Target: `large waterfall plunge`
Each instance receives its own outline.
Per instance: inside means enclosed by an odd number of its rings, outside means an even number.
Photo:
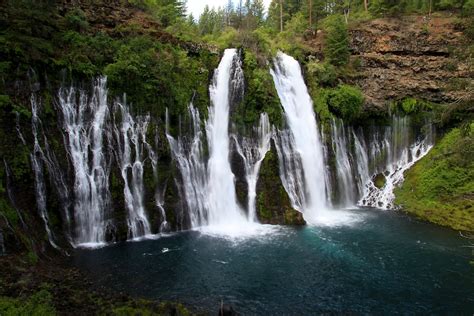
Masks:
[[[206,128],[210,157],[208,163],[209,182],[208,180],[209,204],[208,223],[212,226],[231,226],[248,222],[237,202],[236,198],[234,178],[229,161],[229,102],[231,82],[231,74],[234,61],[237,57],[237,53],[235,49],[226,50],[217,70],[214,75],[213,82],[210,89],[211,106],[209,110],[209,118],[206,124]]]
[[[256,157],[247,157],[244,152],[252,150],[247,148],[248,142],[238,143],[238,148],[246,163],[247,179],[249,186],[249,208],[247,216],[236,200],[235,176],[232,172],[229,159],[230,153],[229,119],[230,101],[232,97],[232,90],[243,83],[243,74],[236,49],[227,49],[215,73],[210,89],[211,106],[209,110],[209,117],[205,124],[205,135],[200,126],[199,112],[190,104],[189,111],[192,131],[190,140],[182,135],[176,140],[167,132],[171,150],[182,176],[182,197],[185,201],[188,212],[191,227],[200,227],[205,230],[238,235],[250,229],[255,219],[255,189],[258,170],[268,148],[270,130],[267,116],[263,114],[258,136],[264,140],[259,141]],[[209,158],[206,163],[203,147],[204,136],[206,136],[209,153]],[[247,158],[253,161],[245,160]]]
[[[293,156],[300,155],[301,165],[291,163],[297,174],[303,173],[304,185],[298,184],[299,189],[292,191],[287,188],[295,186],[295,179],[301,179],[301,177],[293,177],[292,184],[284,183],[292,202],[299,201],[301,205],[293,205],[303,212],[307,221],[312,222],[318,221],[327,209],[326,200],[325,168],[322,144],[320,138],[312,102],[307,90],[301,71],[299,63],[293,58],[283,53],[279,52],[275,61],[275,67],[271,71],[279,97],[285,112],[286,120],[291,132],[286,142],[285,155],[293,151]],[[289,177],[281,176],[284,182]],[[290,196],[295,194],[299,195],[296,197]]]

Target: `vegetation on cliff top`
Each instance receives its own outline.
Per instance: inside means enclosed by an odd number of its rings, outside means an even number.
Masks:
[[[404,211],[414,214],[423,219],[444,226],[449,226],[455,229],[474,231],[474,159],[474,122],[461,128],[455,128],[443,137],[428,154],[406,173],[406,179],[402,186],[395,191],[396,203],[402,206]]]

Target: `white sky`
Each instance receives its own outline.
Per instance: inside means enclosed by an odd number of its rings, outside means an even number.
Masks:
[[[200,14],[203,12],[205,6],[208,5],[212,8],[225,7],[226,3],[227,5],[228,0],[187,0],[186,4],[188,13],[192,13],[195,19],[199,19]],[[269,5],[271,1],[272,0],[264,0],[265,7],[267,10]],[[238,0],[233,0],[235,6]]]

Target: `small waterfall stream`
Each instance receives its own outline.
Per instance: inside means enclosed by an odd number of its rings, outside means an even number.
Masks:
[[[124,191],[125,205],[128,212],[128,217],[127,221],[129,230],[128,235],[129,239],[139,238],[151,234],[150,224],[147,217],[144,204],[144,190],[143,177],[145,157],[144,152],[146,141],[146,134],[150,118],[149,116],[138,116],[135,120],[131,115],[128,107],[125,103],[116,103],[120,110],[122,120],[120,128],[116,128],[116,135],[120,149],[119,154],[119,158],[121,166],[121,174],[124,181]]]
[[[66,89],[61,89],[59,95],[59,104],[63,117],[64,129],[66,133],[65,143],[74,168],[75,177],[74,184],[75,201],[74,210],[74,218],[76,225],[74,245],[95,246],[105,243],[106,221],[106,214],[109,209],[109,167],[105,158],[104,131],[105,125],[108,114],[106,82],[106,78],[99,78],[94,86],[92,98],[88,98],[85,92],[77,93],[73,87]]]
[[[355,190],[353,168],[354,162],[350,154],[350,143],[352,134],[352,130],[344,126],[343,122],[332,119],[331,122],[331,131],[332,145],[335,155],[335,159],[337,179],[337,187],[339,194],[339,201],[338,206],[343,207],[353,207],[356,200],[357,191]]]
[[[191,227],[199,227],[207,225],[207,216],[208,208],[207,191],[208,183],[206,162],[205,162],[203,145],[203,132],[201,128],[201,121],[199,112],[191,103],[188,108],[189,115],[191,122],[191,131],[189,137],[180,136],[176,139],[171,136],[168,129],[169,124],[167,118],[167,125],[166,132],[171,151],[173,158],[176,162],[181,174],[183,191],[183,196],[181,198],[185,201],[190,221]]]
[[[375,138],[369,150],[361,148],[358,163],[362,165],[365,163],[367,152],[371,152],[371,160],[381,160],[381,164],[373,163],[373,175],[367,180],[366,179],[364,194],[357,203],[362,206],[378,207],[384,209],[392,209],[396,206],[393,203],[395,198],[394,191],[395,187],[401,184],[404,179],[404,172],[414,165],[416,162],[427,154],[433,146],[433,126],[429,121],[425,125],[425,132],[418,136],[413,135],[409,117],[403,117],[393,116],[391,126],[386,128],[382,140],[376,140],[376,136],[381,134],[374,134]],[[377,187],[374,181],[376,176],[382,177],[384,183],[382,187]],[[368,174],[364,171],[369,169],[369,166],[364,168],[363,178]]]
[[[32,129],[34,141],[34,148],[31,154],[32,169],[33,169],[35,181],[35,192],[37,208],[41,218],[43,220],[49,243],[55,248],[59,250],[59,247],[54,240],[54,235],[50,228],[50,221],[47,206],[47,195],[43,169],[44,153],[40,145],[38,137],[40,125],[40,120],[38,116],[38,103],[34,94],[31,98],[32,125]]]
[[[268,116],[266,113],[262,113],[260,117],[259,125],[255,128],[252,137],[242,137],[240,141],[234,133],[233,137],[239,154],[243,159],[245,168],[245,176],[248,189],[247,208],[249,221],[253,222],[257,222],[256,205],[256,189],[260,168],[266,154],[270,149],[270,145],[272,134],[271,128]]]

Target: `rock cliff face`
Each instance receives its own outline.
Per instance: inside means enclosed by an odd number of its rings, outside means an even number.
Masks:
[[[469,92],[465,88],[466,84],[473,79],[474,72],[467,62],[457,56],[463,45],[463,36],[462,29],[453,17],[444,16],[427,18],[422,16],[409,16],[401,18],[390,18],[377,19],[355,25],[349,26],[351,58],[351,62],[355,69],[356,76],[342,79],[360,87],[365,95],[367,109],[379,111],[387,109],[390,102],[408,97],[413,97],[437,103],[449,103],[467,97]],[[318,31],[317,38],[310,43],[316,55],[322,55],[322,49],[325,35]]]
[[[462,88],[462,82],[472,80],[473,72],[464,61],[456,59],[455,54],[462,42],[462,31],[458,29],[453,19],[446,17],[435,17],[429,20],[420,16],[401,19],[380,19],[369,22],[351,31],[351,47],[353,60],[359,58],[361,75],[353,81],[359,85],[366,95],[366,103],[368,107],[385,108],[389,100],[397,100],[406,97],[414,97],[438,103],[449,103],[466,96],[468,91]]]

